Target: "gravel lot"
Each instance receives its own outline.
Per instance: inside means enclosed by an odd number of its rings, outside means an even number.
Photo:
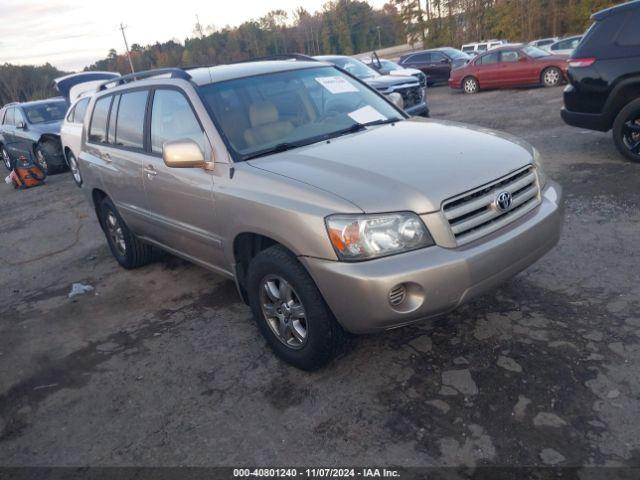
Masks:
[[[549,174],[564,186],[567,196],[566,225],[560,245],[541,261],[495,292],[440,319],[380,335],[356,338],[350,352],[320,372],[308,374],[287,366],[272,356],[231,282],[169,255],[138,271],[122,271],[112,258],[91,208],[67,174],[52,177],[47,186],[20,193],[0,184],[1,221],[0,226],[0,465],[406,465],[640,465],[640,167],[619,158],[609,135],[565,127],[559,116],[562,89],[497,91],[467,97],[440,86],[429,91],[433,117],[472,123],[521,135],[541,151]],[[71,283],[83,281],[95,286],[94,292],[68,300]]]

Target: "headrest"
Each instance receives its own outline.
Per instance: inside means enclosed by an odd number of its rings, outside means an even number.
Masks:
[[[270,102],[262,102],[262,103],[251,104],[249,113],[251,125],[253,127],[258,127],[266,124],[273,123],[278,121],[278,112],[274,104]]]

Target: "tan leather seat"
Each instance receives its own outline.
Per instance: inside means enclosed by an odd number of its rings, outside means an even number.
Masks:
[[[251,128],[245,129],[244,136],[248,146],[253,146],[273,143],[285,137],[294,130],[293,124],[288,121],[279,121],[279,115],[277,109],[273,103],[269,102],[254,103],[250,107],[249,113]]]

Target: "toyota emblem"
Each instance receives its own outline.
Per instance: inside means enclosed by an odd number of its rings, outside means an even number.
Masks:
[[[513,199],[512,195],[509,191],[505,191],[498,194],[494,202],[495,206],[499,211],[504,212],[508,211],[511,207]]]

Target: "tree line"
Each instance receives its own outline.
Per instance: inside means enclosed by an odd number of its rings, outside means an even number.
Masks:
[[[389,0],[380,10],[361,0],[329,0],[320,11],[310,12],[301,6],[291,13],[281,10],[275,10],[258,19],[249,20],[236,27],[205,27],[197,23],[192,36],[181,42],[173,40],[142,46],[135,42],[131,47],[131,59],[136,70],[176,66],[213,65],[290,52],[303,53],[310,55],[327,54],[350,55],[410,42],[415,47],[460,46],[464,43],[492,38],[506,39],[513,42],[531,40],[542,37],[582,33],[590,24],[590,15],[597,10],[619,3],[625,0]],[[52,66],[17,66],[6,64],[0,67],[0,103],[42,98],[55,94],[51,88],[51,79],[63,74]],[[84,70],[104,70],[128,73],[130,69],[127,57],[111,49],[105,58],[87,66]]]

